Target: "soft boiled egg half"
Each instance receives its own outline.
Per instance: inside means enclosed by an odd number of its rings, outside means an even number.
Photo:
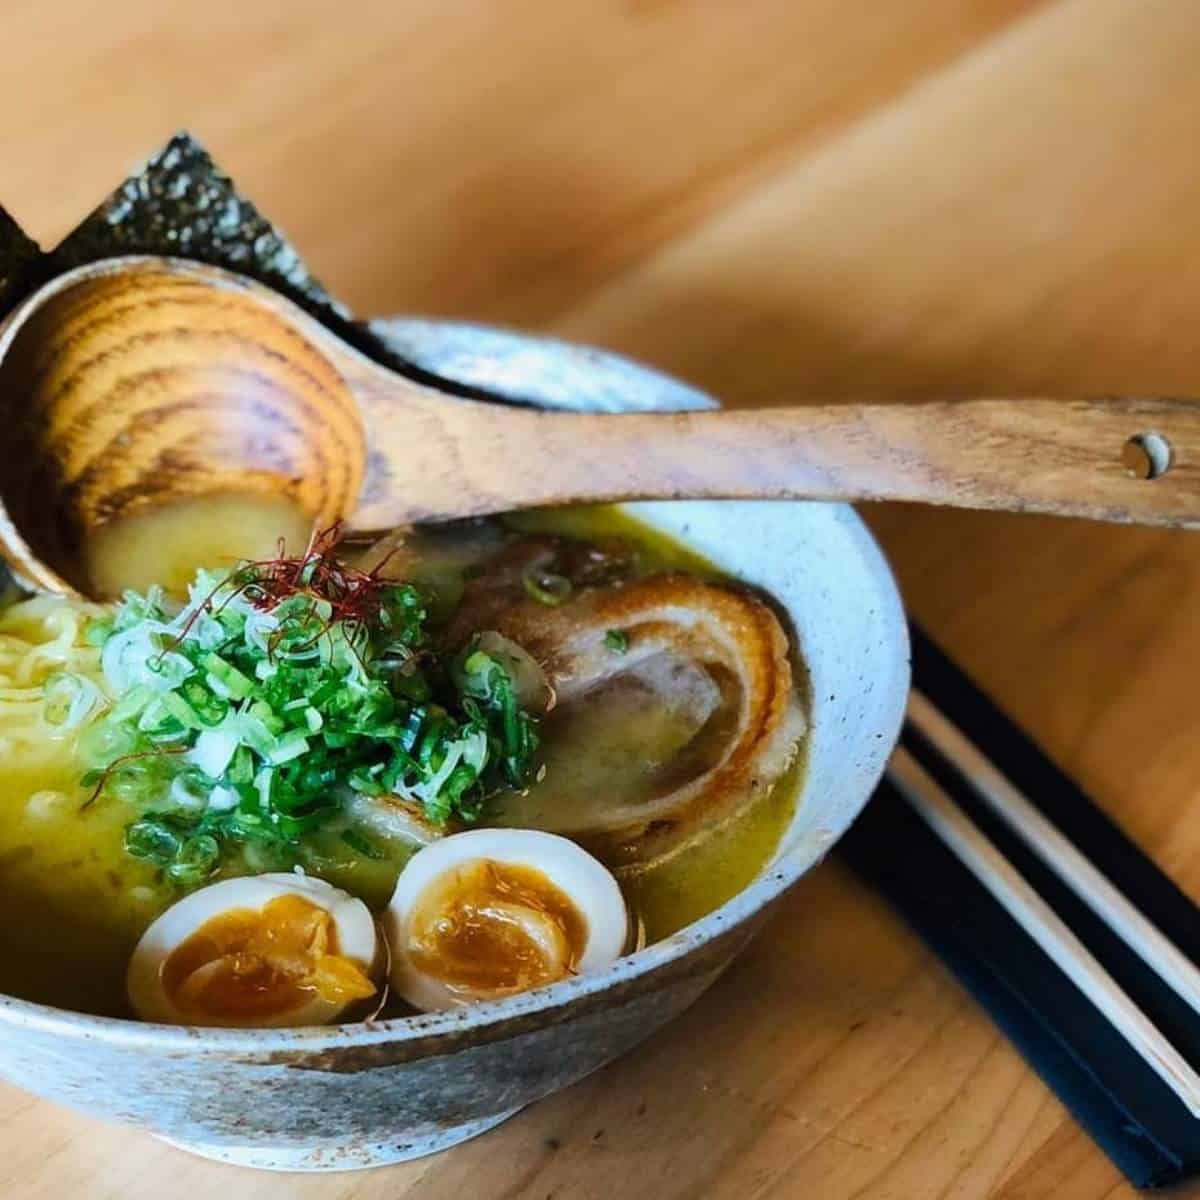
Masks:
[[[128,967],[127,986],[131,1004],[141,1019],[163,1023],[239,1027],[274,1027],[328,1024],[379,993],[373,978],[379,951],[377,927],[365,903],[321,880],[298,874],[267,874],[253,877],[227,879],[195,891],[168,909],[148,928],[135,948]]]
[[[625,903],[615,878],[598,860],[564,837],[531,830],[479,829],[448,836],[418,851],[403,870],[383,920],[391,954],[391,984],[396,993],[419,1010],[437,1010],[505,996],[606,967],[621,955],[629,933]]]

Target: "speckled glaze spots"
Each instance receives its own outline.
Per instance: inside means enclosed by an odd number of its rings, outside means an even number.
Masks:
[[[278,1031],[196,1030],[89,1017],[0,997],[0,1075],[29,1090],[100,1117],[136,1124],[194,1152],[252,1166],[298,1170],[352,1169],[416,1157],[481,1133],[528,1104],[565,1086],[635,1046],[697,999],[751,938],[785,890],[825,855],[870,796],[899,732],[909,680],[907,632],[893,579],[875,544],[851,509],[836,504],[766,503],[648,503],[630,507],[642,519],[689,542],[733,575],[768,589],[786,610],[810,676],[812,723],[809,764],[796,817],[772,865],[754,884],[709,917],[597,974],[468,1009],[356,1026]],[[425,369],[551,406],[616,408],[623,399],[641,408],[699,407],[711,402],[702,394],[612,355],[471,327],[406,321],[378,323],[373,328]]]
[[[342,1149],[323,1146],[295,1148],[283,1147],[230,1146],[182,1142],[160,1135],[161,1139],[177,1148],[202,1157],[234,1165],[272,1171],[334,1172],[356,1170],[404,1162],[448,1149],[494,1128],[519,1112],[519,1108],[494,1116],[444,1129],[427,1136],[407,1136],[375,1143],[366,1142]]]
[[[712,398],[688,385],[615,354],[550,338],[535,338],[504,330],[467,323],[410,319],[372,322],[371,328],[395,353],[426,372],[510,402],[550,408],[597,412],[691,410],[716,407]]]

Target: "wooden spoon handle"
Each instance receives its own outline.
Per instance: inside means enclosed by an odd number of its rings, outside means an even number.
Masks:
[[[365,405],[375,453],[364,498],[351,523],[362,530],[407,521],[470,515],[538,505],[645,498],[798,498],[828,500],[902,500],[964,507],[1050,513],[1119,522],[1200,526],[1200,401],[1157,399],[986,399],[904,404],[847,404],[716,412],[603,415],[532,411],[433,397],[414,406],[406,397],[402,423],[389,421],[388,406],[378,397]]]

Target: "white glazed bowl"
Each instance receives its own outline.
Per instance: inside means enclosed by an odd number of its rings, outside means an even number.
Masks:
[[[638,517],[688,543],[735,577],[765,588],[787,610],[810,676],[812,707],[808,766],[794,820],[774,861],[752,885],[710,916],[600,973],[466,1009],[364,1025],[298,1030],[195,1030],[80,1015],[10,998],[0,998],[0,1075],[21,1087],[100,1117],[130,1122],[204,1155],[254,1166],[290,1169],[343,1169],[398,1161],[449,1146],[495,1125],[523,1106],[569,1084],[640,1042],[699,997],[763,922],[773,901],[823,857],[869,799],[899,733],[909,681],[908,636],[894,580],[874,541],[850,508],[832,504],[680,502],[629,506]],[[378,327],[405,354],[470,384],[488,380],[546,403],[574,403],[590,389],[589,407],[616,407],[632,400],[640,407],[694,407],[705,400],[688,388],[608,355],[466,327],[403,322]]]

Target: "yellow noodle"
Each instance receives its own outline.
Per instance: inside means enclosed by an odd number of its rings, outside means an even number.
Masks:
[[[26,760],[38,761],[62,754],[63,737],[74,736],[76,731],[63,731],[45,721],[43,687],[47,677],[64,670],[90,679],[103,689],[104,685],[98,650],[83,639],[89,619],[104,612],[100,606],[49,596],[37,596],[10,606],[0,614],[0,729],[4,730],[0,753],[18,753]]]

